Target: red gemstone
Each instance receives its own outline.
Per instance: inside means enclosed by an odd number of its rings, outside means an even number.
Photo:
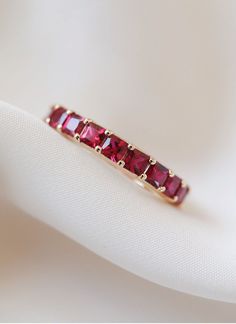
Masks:
[[[51,115],[48,117],[50,118],[49,125],[54,128],[55,128],[59,125],[63,125],[63,124],[67,117],[66,109],[62,107],[59,107],[52,111]]]
[[[133,173],[137,174],[138,176],[142,174],[146,169],[149,164],[149,161],[150,157],[142,152],[136,149],[132,150],[129,150],[124,160],[125,161],[125,165],[124,167]]]
[[[67,118],[63,125],[62,130],[62,132],[67,134],[71,136],[73,136],[76,134],[80,134],[84,126],[84,122],[83,124],[84,119],[83,117],[74,113],[71,113]]]
[[[124,141],[118,137],[114,135],[110,135],[112,136],[107,137],[103,144],[102,145],[102,154],[104,155],[114,162],[117,162],[122,159],[127,151],[128,147],[128,144]]]
[[[166,190],[165,190],[164,194],[171,198],[173,198],[175,195],[177,191],[181,184],[181,179],[179,177],[175,176],[173,177],[169,177],[165,183]]]
[[[105,128],[102,127],[92,122],[90,123],[88,123],[83,129],[80,135],[80,141],[88,145],[89,146],[94,148],[102,143],[106,136],[105,133]]]
[[[189,191],[189,187],[187,186],[183,187],[181,186],[178,190],[176,194],[176,195],[178,198],[176,205],[177,203],[178,205],[182,203]]]
[[[151,165],[147,172],[146,173],[147,177],[146,181],[152,185],[156,188],[163,186],[168,176],[169,172],[169,170],[165,167],[159,163],[158,162],[154,165]]]

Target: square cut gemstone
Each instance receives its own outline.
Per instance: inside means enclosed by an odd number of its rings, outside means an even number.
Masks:
[[[180,186],[180,187],[176,193],[175,195],[178,197],[177,203],[176,204],[178,205],[182,203],[189,191],[189,187],[187,186],[184,187]]]
[[[50,118],[49,125],[54,128],[55,128],[59,125],[63,125],[63,124],[67,117],[68,116],[65,108],[61,107],[57,107],[59,108],[54,109],[50,115],[49,118]]]
[[[110,135],[112,136],[107,137],[103,143],[102,146],[102,154],[114,162],[117,162],[123,158],[127,151],[128,147],[128,143],[124,141],[118,137],[114,135]]]
[[[73,137],[76,134],[80,134],[84,126],[85,126],[83,122],[84,121],[84,117],[81,116],[74,113],[70,113],[72,114],[69,114],[63,125],[62,130],[62,132]]]
[[[151,165],[147,171],[146,173],[147,177],[146,181],[152,185],[156,188],[163,186],[169,174],[169,170],[165,167],[159,163],[158,162],[154,165]]]
[[[125,168],[131,172],[134,173],[139,176],[144,173],[144,172],[149,164],[149,161],[150,157],[144,153],[138,150],[139,149],[135,149],[133,150],[129,150],[124,160],[125,164],[124,168]]]
[[[100,146],[103,142],[106,136],[105,133],[105,128],[102,127],[92,122],[86,124],[82,131],[80,135],[80,141],[84,143],[93,148],[94,148],[99,145]]]
[[[168,177],[164,185],[166,188],[165,192],[163,193],[167,196],[171,198],[175,198],[174,197],[181,184],[181,179],[179,177],[175,176],[173,177]]]

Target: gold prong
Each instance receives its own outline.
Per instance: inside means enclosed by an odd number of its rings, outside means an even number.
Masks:
[[[74,136],[74,139],[78,141],[79,143],[80,139],[80,135],[76,133]]]
[[[105,135],[109,136],[113,134],[112,133],[111,131],[107,129],[106,131],[105,129]]]
[[[97,153],[101,153],[102,149],[100,146],[96,146],[95,149],[95,150]]]
[[[178,196],[174,196],[173,200],[172,198],[172,203],[177,203],[178,199]]]
[[[72,111],[71,110],[67,110],[66,112],[68,115],[72,113]]]
[[[135,148],[135,146],[131,144],[128,144],[128,149],[130,150],[134,150]]]
[[[149,162],[151,165],[155,165],[157,161],[155,159],[151,158],[150,157]]]
[[[48,116],[45,120],[45,121],[48,125],[50,122],[50,118]]]
[[[53,111],[54,110],[55,110],[61,107],[61,105],[57,104],[56,104],[51,107]]]
[[[163,186],[162,186],[158,188],[157,191],[162,193],[165,192],[166,188]]]
[[[139,176],[140,179],[145,181],[147,177],[148,176],[144,173]]]
[[[120,159],[117,163],[118,166],[123,167],[125,166],[125,161],[121,160]]]
[[[171,170],[169,170],[169,175],[170,177],[174,177],[175,175],[173,171]]]
[[[87,118],[85,118],[83,122],[85,125],[91,122],[92,122],[92,120]]]
[[[60,124],[59,125],[58,124],[56,128],[59,132],[62,128],[62,125]]]

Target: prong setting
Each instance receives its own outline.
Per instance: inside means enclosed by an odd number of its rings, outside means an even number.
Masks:
[[[95,151],[100,154],[102,150],[102,148],[101,147],[97,145],[95,148]]]
[[[149,161],[150,165],[154,165],[158,162],[154,159],[152,158],[151,157]]]
[[[105,131],[105,135],[110,136],[112,135],[112,132],[110,130],[106,129]]]
[[[80,135],[76,133],[74,136],[74,139],[79,142],[80,142]]]
[[[56,104],[52,106],[52,110],[55,110],[61,107],[61,105],[57,104]]]
[[[171,177],[171,178],[175,176],[174,172],[170,169],[169,172],[169,177]]]
[[[144,181],[145,181],[147,177],[148,176],[144,173],[140,175],[139,178]]]
[[[173,200],[172,198],[172,203],[177,203],[178,201],[178,196],[174,196]]]
[[[87,118],[85,118],[83,122],[86,126],[87,124],[92,122],[92,120]]]
[[[120,159],[117,163],[118,166],[123,167],[125,166],[125,161],[121,160]]]
[[[128,144],[128,149],[130,150],[134,150],[135,148],[135,146],[131,144]]]

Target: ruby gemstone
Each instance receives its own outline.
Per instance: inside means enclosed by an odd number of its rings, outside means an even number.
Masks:
[[[94,148],[102,143],[106,136],[105,133],[105,128],[102,127],[92,122],[87,124],[86,124],[82,131],[80,135],[80,141],[84,143],[93,148]]]
[[[59,125],[63,125],[63,124],[67,117],[66,109],[62,107],[59,107],[52,111],[51,115],[48,117],[50,118],[49,125],[54,128],[55,128]]]
[[[164,194],[169,197],[172,198],[174,197],[181,184],[181,179],[179,177],[175,176],[173,177],[168,177],[168,178],[165,183],[166,190],[165,190]]]
[[[147,177],[146,181],[152,185],[156,188],[163,186],[168,176],[169,172],[169,170],[165,167],[164,166],[157,162],[155,165],[151,165],[149,169],[148,169],[146,173]]]
[[[84,117],[81,116],[74,113],[70,113],[72,114],[69,114],[63,125],[62,130],[62,132],[67,134],[71,136],[73,136],[76,134],[80,134],[84,126],[85,126],[83,122],[84,121]]]
[[[175,203],[178,205],[182,203],[189,191],[189,187],[187,186],[183,187],[181,186],[178,190],[176,194],[176,195],[178,198],[177,202]]]
[[[114,135],[110,135],[112,136],[107,137],[102,145],[102,154],[114,162],[117,162],[123,158],[127,151],[128,147],[128,143],[124,141],[118,137]]]
[[[139,175],[143,174],[149,164],[149,161],[150,157],[142,152],[136,149],[132,150],[129,150],[124,160],[125,164],[124,168],[125,168],[133,173],[134,173],[139,176]]]

